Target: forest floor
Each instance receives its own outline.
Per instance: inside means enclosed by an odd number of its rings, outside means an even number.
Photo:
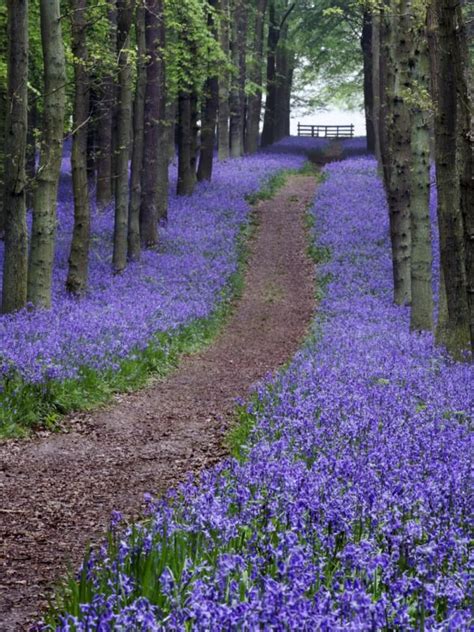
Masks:
[[[65,422],[66,433],[0,443],[0,630],[26,630],[47,605],[53,582],[63,575],[69,565],[78,567],[87,541],[99,539],[107,528],[112,510],[117,510],[132,518],[140,515],[145,491],[157,495],[177,485],[190,472],[196,472],[219,461],[226,454],[225,435],[233,419],[236,397],[247,395],[250,387],[290,358],[307,332],[314,309],[314,266],[307,253],[308,243],[304,213],[314,199],[316,180],[313,176],[293,175],[273,199],[258,203],[256,210],[258,228],[251,243],[243,293],[235,306],[231,317],[214,343],[196,354],[185,357],[172,375],[137,393],[117,396],[113,405],[92,413],[76,414]]]

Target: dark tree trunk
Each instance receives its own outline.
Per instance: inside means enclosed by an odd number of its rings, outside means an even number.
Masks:
[[[87,6],[87,0],[70,0],[72,27],[72,50],[74,57],[74,78],[75,84],[73,121],[72,174],[74,201],[74,224],[66,286],[71,293],[78,295],[83,294],[87,287],[90,234],[90,213],[87,166],[87,150],[89,103],[89,78],[87,68],[87,61],[88,57],[86,40],[87,22],[86,14]]]
[[[258,0],[255,12],[253,51],[253,55],[250,65],[250,79],[255,86],[255,92],[248,97],[247,108],[247,119],[245,133],[245,151],[250,154],[254,153],[258,150],[262,97],[262,75],[265,16],[268,0]]]
[[[290,123],[290,108],[293,67],[294,62],[292,53],[289,50],[287,44],[288,28],[285,24],[280,30],[279,42],[276,55],[276,106],[274,116],[274,129],[273,142],[277,141],[288,135]]]
[[[460,113],[459,132],[460,169],[461,179],[461,209],[464,227],[465,261],[467,290],[470,319],[470,333],[472,354],[474,354],[474,113],[472,68],[470,64],[469,49],[466,26],[463,17],[462,9],[457,7],[457,30],[458,38],[455,53],[456,80]]]
[[[191,102],[191,94],[184,92],[179,95],[178,104],[178,168],[177,195],[190,195],[193,191],[195,183],[195,175],[192,170],[191,166],[192,162],[192,152],[193,148],[192,135],[191,111],[192,107]]]
[[[192,92],[190,96],[190,129],[191,133],[190,144],[190,172],[193,183],[193,190],[197,180],[197,176],[196,171],[197,167],[198,145],[199,129],[198,118],[199,120],[198,103],[198,98],[196,92]]]
[[[209,75],[206,81],[204,91],[204,105],[202,109],[202,117],[201,141],[197,179],[200,181],[206,180],[210,181],[212,176],[215,136],[219,96],[219,92],[217,70],[210,67],[208,71]],[[209,12],[208,21],[208,25],[216,40],[219,38],[214,19],[213,14]],[[216,10],[218,4],[218,0],[210,0],[209,5]]]
[[[130,153],[132,110],[132,71],[128,51],[130,47],[130,33],[134,4],[134,0],[118,0],[117,39],[117,49],[119,73],[119,92],[117,116],[117,139],[116,162],[114,242],[113,255],[113,268],[116,273],[120,273],[125,269],[127,261],[128,227],[129,183],[128,165]]]
[[[230,148],[229,141],[229,118],[230,114],[229,103],[229,93],[230,75],[227,68],[224,64],[219,79],[219,94],[218,117],[218,157],[220,161],[229,158],[229,152]],[[219,30],[219,39],[221,48],[226,60],[229,60],[230,48],[229,35],[230,27],[229,0],[221,0],[221,16]]]
[[[5,133],[5,246],[4,254],[2,306],[3,312],[12,312],[25,306],[27,295],[27,272],[28,238],[26,220],[26,194],[25,189],[26,177],[25,168],[27,129],[28,44],[28,0],[7,0],[8,20],[8,106]]]
[[[269,5],[269,20],[267,46],[267,63],[266,86],[266,97],[263,128],[262,132],[261,143],[262,147],[270,145],[275,141],[275,112],[277,104],[276,67],[276,56],[279,37],[279,29],[274,0],[270,0]]]
[[[381,50],[381,13],[377,11],[372,14],[372,89],[373,113],[372,117],[374,137],[374,151],[377,161],[380,175],[382,172],[381,143],[381,88],[381,60],[380,56]]]
[[[6,77],[0,77],[0,235],[2,235],[4,228],[4,177],[5,155],[5,128],[7,112],[7,96],[8,90]],[[0,10],[0,58],[7,61],[8,53],[8,34],[7,13]]]
[[[147,247],[156,245],[158,237],[157,229],[158,215],[158,185],[160,174],[158,155],[160,136],[160,123],[164,114],[162,110],[164,65],[163,55],[164,45],[164,27],[163,0],[146,0],[145,32],[147,55],[147,75],[145,97],[144,163],[147,168],[143,170],[142,189],[142,200],[140,212],[140,231],[142,243]]]
[[[40,158],[34,194],[34,206],[28,274],[28,300],[35,306],[49,308],[51,304],[52,281],[56,228],[56,211],[58,186],[62,156],[66,94],[66,66],[61,24],[60,0],[40,0],[41,16],[41,34],[44,64],[44,83],[45,93]]]
[[[231,54],[234,71],[231,82],[230,97],[230,153],[232,157],[240,157],[243,153],[243,146],[242,142],[243,136],[243,111],[244,105],[243,101],[242,78],[243,72],[243,80],[245,83],[245,71],[242,70],[242,66],[245,62],[242,58],[244,54],[246,35],[246,26],[245,8],[243,0],[234,0],[232,39]]]
[[[113,118],[115,106],[115,83],[113,75],[109,74],[102,78],[97,106],[97,116],[98,122],[96,166],[97,170],[96,199],[98,207],[103,208],[111,202],[113,197]],[[107,44],[110,48],[111,53],[115,58],[116,48],[116,19],[115,0],[108,0],[109,6],[109,14],[110,30]]]
[[[140,232],[140,207],[142,192],[141,182],[143,169],[144,129],[145,96],[146,84],[146,54],[145,31],[145,8],[139,4],[136,11],[136,34],[138,58],[137,63],[137,75],[133,114],[133,146],[131,164],[130,196],[128,226],[128,256],[131,261],[139,261],[141,253]]]
[[[364,103],[366,126],[367,150],[373,154],[375,151],[374,109],[373,90],[373,49],[372,45],[373,31],[373,17],[370,11],[364,11],[361,44],[363,55],[364,87]]]
[[[456,9],[457,3],[453,0],[434,0],[432,6],[429,43],[430,41],[431,73],[435,105],[435,156],[438,199],[438,219],[440,239],[440,258],[445,288],[447,312],[443,315],[446,319],[439,320],[437,335],[439,342],[447,347],[456,356],[470,344],[469,318],[464,253],[464,241],[463,224],[460,205],[460,187],[457,163],[457,100],[455,74],[455,50],[457,41]]]

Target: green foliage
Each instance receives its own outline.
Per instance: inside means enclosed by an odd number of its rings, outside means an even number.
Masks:
[[[353,107],[361,107],[363,99],[362,80],[362,54],[360,42],[363,10],[362,3],[345,0],[300,0],[290,23],[290,39],[297,55],[297,70],[295,74],[295,91],[298,95],[294,105],[310,110],[326,107],[331,104]]]

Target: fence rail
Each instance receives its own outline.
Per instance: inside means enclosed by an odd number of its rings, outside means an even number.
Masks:
[[[354,135],[354,124],[346,125],[311,125],[298,123],[298,136],[313,137],[336,138],[352,138]]]

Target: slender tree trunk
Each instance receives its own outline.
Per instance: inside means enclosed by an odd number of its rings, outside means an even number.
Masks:
[[[219,97],[219,91],[217,70],[209,64],[208,71],[208,77],[205,84],[204,93],[204,104],[202,110],[202,117],[201,142],[197,177],[198,181],[211,180],[212,174],[217,116]],[[208,26],[213,34],[215,39],[218,40],[219,35],[217,31],[213,14],[210,12],[208,16]],[[210,0],[209,4],[213,9],[217,9],[218,0]]]
[[[276,89],[276,54],[279,37],[279,30],[278,26],[274,0],[269,0],[269,21],[267,47],[267,62],[266,85],[266,96],[263,127],[261,141],[262,147],[270,145],[274,142],[275,130]]]
[[[440,260],[444,275],[447,305],[447,322],[438,321],[437,340],[456,356],[467,348],[470,342],[469,318],[464,253],[464,239],[463,224],[460,205],[460,187],[457,163],[457,102],[455,72],[455,49],[457,40],[456,23],[456,0],[433,0],[429,34],[432,84],[434,92],[435,108],[435,155],[438,198],[438,219],[440,239]]]
[[[89,103],[89,78],[87,68],[88,59],[86,38],[87,24],[87,0],[71,0],[70,4],[72,24],[72,50],[74,57],[74,73],[75,83],[73,125],[74,129],[71,161],[74,201],[74,226],[69,261],[69,267],[66,287],[72,293],[78,295],[83,294],[87,287],[90,234],[90,211],[87,166],[87,150]]]
[[[130,33],[134,4],[134,0],[118,0],[117,39],[117,47],[119,74],[119,92],[117,118],[116,182],[115,187],[115,212],[114,233],[113,266],[115,272],[120,273],[125,269],[127,261],[128,228],[129,181],[128,166],[130,151],[132,111],[132,71],[128,51],[130,47]]]
[[[382,174],[381,141],[380,137],[381,131],[380,127],[381,123],[381,68],[380,61],[381,39],[381,14],[377,11],[372,14],[372,88],[373,94],[372,98],[373,106],[373,113],[372,117],[374,137],[374,151],[377,161],[379,169],[379,173]]]
[[[60,4],[59,0],[40,0],[41,16],[41,30],[44,65],[44,82],[45,90],[41,153],[34,195],[34,206],[31,245],[28,273],[28,300],[36,306],[49,308],[51,304],[52,279],[55,243],[57,194],[62,155],[65,107],[66,68],[61,23]]]
[[[245,8],[243,5],[243,0],[234,0],[233,5],[233,22],[231,53],[233,68],[229,101],[230,105],[230,151],[231,157],[238,157],[243,154],[242,139],[242,113],[243,103],[241,103],[241,68],[242,38],[245,46],[244,14]]]
[[[5,146],[5,129],[7,113],[8,86],[6,77],[0,77],[0,236],[3,236],[5,222],[4,211],[4,197],[5,193],[4,186]],[[7,13],[1,10],[0,15],[0,59],[7,60],[8,56],[8,32]]]
[[[433,327],[432,253],[431,240],[430,199],[430,130],[428,106],[422,103],[421,94],[417,104],[412,106],[411,143],[411,175],[410,198],[411,222],[411,316],[410,325],[412,330],[418,331],[422,330],[431,331]],[[421,11],[422,15],[415,14],[414,19],[417,24],[410,32],[410,39],[413,46],[410,65],[411,73],[411,83],[414,89],[422,88],[429,89],[429,59],[426,39],[425,16],[426,11]]]
[[[262,75],[265,16],[268,0],[258,0],[255,12],[254,28],[253,55],[250,64],[250,79],[255,87],[255,92],[248,96],[246,133],[245,136],[245,151],[250,154],[254,153],[258,150],[262,97]]]
[[[163,39],[164,27],[163,0],[146,0],[145,30],[147,57],[147,74],[145,98],[144,162],[147,168],[143,170],[142,189],[142,200],[140,212],[140,231],[142,243],[147,247],[156,245],[158,237],[157,227],[158,217],[158,185],[160,174],[158,156],[160,136],[160,121],[164,114],[162,110],[162,91],[164,66],[163,53]]]
[[[229,118],[230,114],[229,103],[229,93],[230,75],[228,70],[224,64],[219,79],[219,94],[218,117],[218,157],[220,161],[229,158],[230,153],[229,136]],[[229,0],[220,0],[221,6],[221,17],[219,29],[219,39],[221,48],[226,60],[229,60],[230,50],[230,38],[229,34],[230,28],[230,23]]]
[[[192,184],[193,190],[197,180],[197,176],[196,172],[198,149],[198,145],[199,125],[198,121],[199,117],[198,106],[198,98],[196,92],[192,92],[190,96],[190,130],[191,134],[190,139],[190,176],[192,179]]]
[[[286,23],[280,30],[279,42],[277,47],[276,60],[275,99],[276,104],[274,116],[274,129],[273,142],[277,141],[286,136],[289,130],[290,118],[290,110],[291,88],[293,69],[293,59],[287,43],[288,33],[288,27]]]
[[[137,50],[138,54],[136,87],[133,112],[133,146],[131,164],[129,213],[128,224],[128,256],[131,261],[139,261],[141,253],[140,232],[140,207],[142,192],[141,182],[144,163],[143,159],[144,139],[144,123],[146,76],[146,53],[145,30],[145,8],[139,3],[136,12],[136,30]]]
[[[375,151],[374,109],[373,76],[373,48],[372,44],[374,23],[373,22],[373,16],[371,12],[366,10],[363,15],[363,23],[361,39],[361,45],[363,56],[364,86],[364,103],[366,126],[367,150],[373,154]]]
[[[470,318],[470,328],[471,348],[474,356],[474,100],[473,96],[474,82],[470,60],[466,26],[463,16],[462,8],[458,5],[457,12],[457,44],[455,48],[455,66],[460,118],[459,125],[459,146],[461,169],[461,210],[463,219],[465,251],[465,261],[468,303]]]
[[[97,105],[98,124],[97,129],[97,145],[96,166],[97,170],[96,199],[99,208],[103,208],[112,202],[113,195],[113,141],[112,137],[115,102],[115,83],[113,74],[108,74],[102,78],[99,99]],[[107,44],[110,48],[111,54],[115,58],[117,42],[115,0],[107,0],[109,7],[109,16],[110,30]]]
[[[192,151],[191,107],[191,94],[184,92],[179,95],[178,106],[178,168],[177,195],[189,195],[193,192],[195,181],[195,177],[191,169],[192,159],[191,155]]]
[[[409,42],[406,36],[407,27],[405,14],[400,15],[400,3],[396,0],[391,5],[390,25],[385,52],[388,58],[387,65],[389,70],[385,92],[386,99],[387,127],[387,153],[384,159],[384,163],[390,163],[390,168],[386,172],[386,185],[389,210],[392,253],[395,303],[401,305],[411,303],[411,267],[410,263],[411,247],[410,190],[410,142],[411,138],[410,117],[405,95],[408,81]]]
[[[27,271],[28,237],[26,221],[26,194],[25,190],[26,178],[25,168],[27,129],[28,44],[28,0],[7,0],[8,19],[8,106],[5,133],[5,241],[3,275],[2,312],[12,312],[25,306],[27,295]]]

